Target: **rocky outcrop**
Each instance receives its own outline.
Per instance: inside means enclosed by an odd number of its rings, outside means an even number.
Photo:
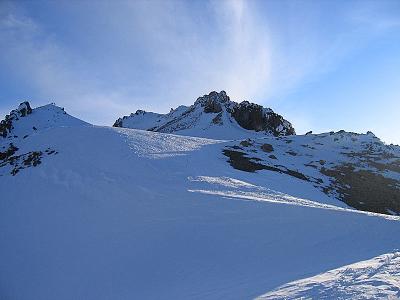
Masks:
[[[275,136],[286,135],[291,135],[295,134],[295,131],[291,124],[287,121],[280,115],[275,113],[271,109],[262,107],[263,106],[252,103],[247,102],[249,101],[244,101],[239,104],[235,105],[231,114],[238,124],[244,128],[249,130],[260,131],[265,131],[271,133]]]
[[[205,113],[218,113],[222,111],[222,105],[229,102],[230,100],[225,91],[221,91],[220,94],[214,91],[210,93],[210,94],[202,96],[197,99],[194,105],[199,105],[203,107]]]
[[[19,148],[15,147],[11,142],[7,148],[4,146],[0,149],[3,151],[0,151],[0,161],[1,161],[5,160],[14,155],[14,154],[18,149]]]
[[[42,159],[46,156],[55,155],[59,153],[52,149],[48,148],[44,151],[37,150],[24,153],[17,155],[16,152],[19,149],[12,144],[10,144],[6,150],[2,152],[0,150],[0,176],[4,175],[8,173],[13,176],[17,175],[21,170],[26,169],[32,167],[37,167],[42,163]]]
[[[147,112],[143,110],[138,110],[134,113],[132,113],[128,116],[124,116],[121,118],[119,118],[114,122],[113,127],[124,127],[123,124],[124,124],[124,120],[126,120],[130,118],[134,118],[136,116],[143,116],[147,114]],[[170,114],[173,111],[172,108]],[[151,114],[153,114],[152,112]]]
[[[16,111],[20,114],[21,117],[25,117],[27,115],[32,113],[32,108],[30,106],[29,102],[26,101],[21,103]]]
[[[17,120],[22,117],[24,117],[32,113],[32,110],[30,106],[29,102],[25,101],[20,104],[17,109],[11,111],[10,114],[5,116],[5,119],[0,122],[0,135],[4,138],[6,138],[11,132],[13,128],[13,122]]]
[[[123,127],[123,118],[119,118],[114,122],[113,127]],[[124,116],[125,118],[127,117],[125,116]]]

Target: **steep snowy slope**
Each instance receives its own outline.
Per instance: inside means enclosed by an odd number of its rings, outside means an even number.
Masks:
[[[26,153],[48,149],[57,153],[43,157],[40,164],[22,169],[14,175],[3,171],[0,181],[0,295],[6,299],[249,299],[257,297],[283,284],[393,251],[399,248],[400,217],[361,212],[350,209],[304,180],[283,173],[260,170],[257,174],[231,168],[223,151],[233,143],[130,129],[92,126],[81,122],[70,127],[55,122],[53,126],[34,131],[25,138],[21,137],[11,139],[19,149],[4,160]],[[10,143],[8,137],[2,143]]]
[[[270,109],[245,101],[239,104],[230,100],[224,90],[219,93],[212,92],[197,99],[191,107],[181,106],[167,114],[160,114],[139,110],[135,113],[118,119],[114,124],[114,127],[122,127],[168,133],[177,133],[181,135],[203,137],[219,139],[234,139],[270,135],[278,136],[291,135],[295,133],[294,129],[290,123],[281,116],[275,113]]]

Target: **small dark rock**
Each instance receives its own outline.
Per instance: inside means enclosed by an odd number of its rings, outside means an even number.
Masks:
[[[218,113],[217,116],[214,117],[212,121],[214,125],[215,124],[221,125],[223,124],[222,119],[222,113]]]
[[[11,142],[7,150],[3,152],[0,152],[0,160],[4,160],[10,158],[18,149],[19,148],[15,147]]]
[[[269,153],[274,151],[274,149],[272,145],[267,143],[266,143],[262,145],[261,148],[263,151]]]
[[[240,145],[244,147],[248,147],[253,145],[252,141],[249,139],[245,140],[244,140],[240,142]]]

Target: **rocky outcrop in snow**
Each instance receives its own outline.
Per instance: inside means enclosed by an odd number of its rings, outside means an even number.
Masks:
[[[294,135],[295,131],[292,125],[280,115],[275,113],[271,109],[246,101],[239,103],[230,100],[225,91],[217,92],[213,91],[207,95],[200,97],[189,107],[181,106],[176,109],[172,109],[168,114],[160,114],[139,110],[132,114],[118,119],[113,126],[147,130],[152,131],[213,138],[227,139],[266,135],[281,136]]]
[[[58,154],[58,152],[52,149],[48,148],[44,151],[30,151],[26,153],[16,154],[19,149],[12,144],[7,147],[0,147],[0,150],[5,150],[4,152],[0,151],[0,177],[9,174],[13,176],[17,175],[20,171],[20,170],[32,167],[35,167],[41,164],[44,157],[49,155]]]
[[[29,102],[25,101],[20,104],[17,109],[11,111],[10,114],[5,116],[5,119],[0,122],[0,136],[4,137],[4,138],[8,136],[11,132],[13,128],[13,122],[19,120],[19,118],[24,117],[32,113],[32,110],[30,106]]]
[[[239,125],[244,128],[250,130],[259,131],[263,131],[271,133],[275,136],[279,136],[294,135],[295,131],[291,124],[280,115],[275,113],[269,108],[263,108],[262,106],[245,101],[235,106],[232,112],[232,115]]]

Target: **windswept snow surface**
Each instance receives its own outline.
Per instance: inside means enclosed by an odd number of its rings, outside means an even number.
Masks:
[[[356,263],[320,274],[316,276],[293,282],[285,285],[277,289],[258,298],[259,300],[300,299],[400,299],[400,253],[396,252],[379,256],[372,259]]]
[[[0,178],[0,299],[252,299],[288,282],[311,276],[386,253],[392,252],[399,248],[400,223],[397,217],[354,212],[301,180],[273,172],[248,173],[232,169],[221,152],[228,142],[127,129],[90,126],[57,126],[38,131],[24,139],[13,140],[20,153],[49,148],[59,151],[57,155],[44,157],[40,166],[23,169],[15,176],[4,174]]]

